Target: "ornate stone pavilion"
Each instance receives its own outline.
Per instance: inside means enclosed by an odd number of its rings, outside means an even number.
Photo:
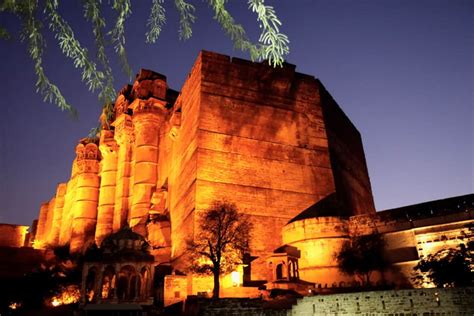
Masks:
[[[153,279],[153,264],[154,258],[149,252],[149,246],[144,237],[134,232],[129,227],[125,227],[115,233],[110,235],[103,240],[99,248],[90,250],[86,254],[86,261],[83,268],[81,299],[82,303],[133,303],[143,305],[148,305],[153,303],[153,295],[152,291]]]

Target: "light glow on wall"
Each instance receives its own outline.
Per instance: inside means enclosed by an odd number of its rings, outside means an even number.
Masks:
[[[241,285],[241,279],[242,281],[241,274],[239,271],[233,271],[231,274],[232,285],[235,287],[237,287]]]

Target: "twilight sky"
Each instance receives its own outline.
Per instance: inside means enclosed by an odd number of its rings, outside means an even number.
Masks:
[[[377,211],[396,207],[473,192],[474,125],[473,100],[474,76],[474,0],[320,0],[266,1],[274,6],[283,25],[282,31],[289,36],[291,52],[286,61],[297,66],[297,71],[318,77],[362,134]],[[45,58],[45,71],[79,112],[79,120],[73,120],[51,104],[43,103],[41,97],[35,93],[33,65],[26,52],[25,45],[15,41],[0,41],[0,61],[2,113],[0,117],[0,222],[29,225],[38,214],[40,203],[49,200],[55,192],[56,183],[68,181],[76,143],[96,124],[100,109],[97,99],[80,81],[80,73],[59,51],[52,36],[48,35],[48,46]],[[132,1],[133,16],[127,21],[127,46],[130,63],[135,73],[141,68],[148,68],[167,75],[169,87],[179,90],[199,52],[203,49],[248,59],[247,55],[232,49],[232,44],[212,18],[212,13],[202,1],[190,0],[197,8],[197,20],[193,29],[193,37],[187,42],[178,41],[178,15],[167,0],[168,21],[158,42],[153,45],[145,44],[146,21],[151,1]],[[93,53],[91,28],[82,19],[81,1],[62,1],[62,12],[72,25],[78,38]],[[237,22],[242,23],[251,37],[257,40],[259,31],[255,16],[247,8],[246,1],[231,1],[229,9]],[[20,30],[16,17],[1,15],[0,22],[11,30]],[[128,82],[114,59],[117,90]]]

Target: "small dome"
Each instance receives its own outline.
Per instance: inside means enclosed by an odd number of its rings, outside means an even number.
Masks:
[[[103,241],[101,245],[103,246],[105,242],[106,243],[107,243],[111,241],[128,240],[138,241],[142,241],[146,242],[145,238],[141,235],[137,233],[133,232],[131,228],[127,226],[125,226],[115,233],[108,235]]]
[[[132,231],[130,227],[126,226],[115,233],[109,235],[103,240],[99,249],[99,255],[92,261],[104,261],[117,260],[122,261],[126,260],[137,261],[153,261],[153,256],[149,254],[150,247],[145,238],[141,235]]]

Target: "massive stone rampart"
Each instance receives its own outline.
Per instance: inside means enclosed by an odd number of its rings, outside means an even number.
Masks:
[[[41,208],[36,245],[70,245],[73,252],[81,251],[94,241],[99,244],[105,236],[127,225],[150,240],[157,263],[173,262],[178,270],[187,264],[180,259],[186,247],[186,239],[191,238],[198,229],[198,218],[216,199],[235,203],[239,211],[249,215],[254,226],[250,247],[252,256],[258,257],[252,264],[252,280],[263,280],[267,274],[264,257],[282,244],[282,228],[299,213],[327,196],[336,194],[344,204],[342,215],[373,214],[374,208],[360,134],[316,78],[295,72],[295,66],[287,64],[280,68],[273,68],[265,63],[256,63],[208,52],[201,52],[179,94],[167,87],[166,77],[148,70],[141,70],[134,83],[123,88],[115,100],[113,117],[102,116],[102,130],[96,139],[83,139],[77,146],[70,179],[58,189],[56,196]],[[334,239],[336,250],[346,236],[339,240]]]

